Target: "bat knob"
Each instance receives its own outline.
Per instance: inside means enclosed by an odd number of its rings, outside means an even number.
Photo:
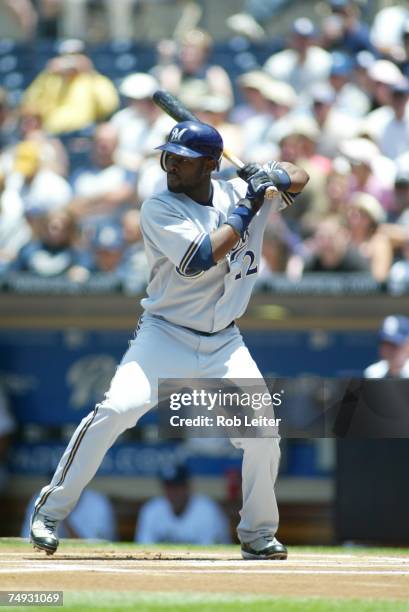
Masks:
[[[273,199],[278,193],[278,189],[274,186],[270,186],[266,189],[265,194],[265,198],[268,199]]]

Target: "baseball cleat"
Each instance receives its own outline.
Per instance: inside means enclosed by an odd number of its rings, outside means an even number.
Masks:
[[[52,518],[40,513],[34,513],[31,521],[30,540],[35,549],[44,551],[50,556],[56,552],[59,542],[57,532],[58,520]]]
[[[275,560],[283,560],[287,559],[288,553],[287,548],[274,537],[272,536],[263,536],[249,543],[242,543],[241,548],[242,557],[246,560],[266,560],[270,559]]]

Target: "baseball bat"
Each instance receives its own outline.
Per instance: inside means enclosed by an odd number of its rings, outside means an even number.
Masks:
[[[153,100],[157,106],[178,122],[187,121],[201,121],[192,112],[188,110],[184,104],[174,95],[164,90],[158,90],[152,96]],[[223,151],[223,156],[231,162],[235,166],[240,169],[244,167],[245,163],[225,147]],[[274,187],[268,187],[265,193],[265,197],[269,199],[273,198],[277,194],[278,190]]]

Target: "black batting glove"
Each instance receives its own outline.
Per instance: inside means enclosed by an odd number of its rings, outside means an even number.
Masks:
[[[248,183],[248,189],[245,197],[251,200],[259,197],[260,195],[264,193],[267,187],[274,186],[273,176],[268,173],[259,163],[252,163],[250,164],[246,164],[244,167],[237,171],[238,176]]]
[[[261,207],[264,201],[265,196],[265,192],[268,187],[275,187],[275,183],[272,176],[268,173],[262,165],[257,163],[250,163],[247,164],[237,172],[238,176],[248,183],[248,188],[245,197],[245,199],[241,200],[241,204],[251,208],[255,214]]]
[[[251,177],[255,175],[258,172],[263,169],[262,165],[257,163],[250,163],[243,166],[244,167],[237,171],[237,175],[243,180],[247,182],[249,181]]]
[[[248,186],[247,191],[245,197],[251,204],[252,209],[256,212],[260,209],[264,201],[265,196],[265,192],[268,187],[274,187],[274,183],[266,172],[262,169],[256,172],[248,181]]]

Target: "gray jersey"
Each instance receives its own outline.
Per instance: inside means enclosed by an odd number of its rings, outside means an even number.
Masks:
[[[213,180],[213,206],[200,205],[184,194],[177,194],[166,190],[145,201],[141,211],[141,225],[150,272],[150,279],[147,289],[147,297],[140,302],[147,312],[160,316],[173,323],[205,332],[216,332],[223,329],[245,312],[256,278],[260,262],[263,233],[272,204],[277,209],[282,207],[281,195],[277,195],[273,200],[266,201],[250,224],[245,236],[228,255],[207,271],[188,274],[189,265],[206,235],[222,226],[240,198],[245,196],[247,184],[239,178],[228,182]]]

